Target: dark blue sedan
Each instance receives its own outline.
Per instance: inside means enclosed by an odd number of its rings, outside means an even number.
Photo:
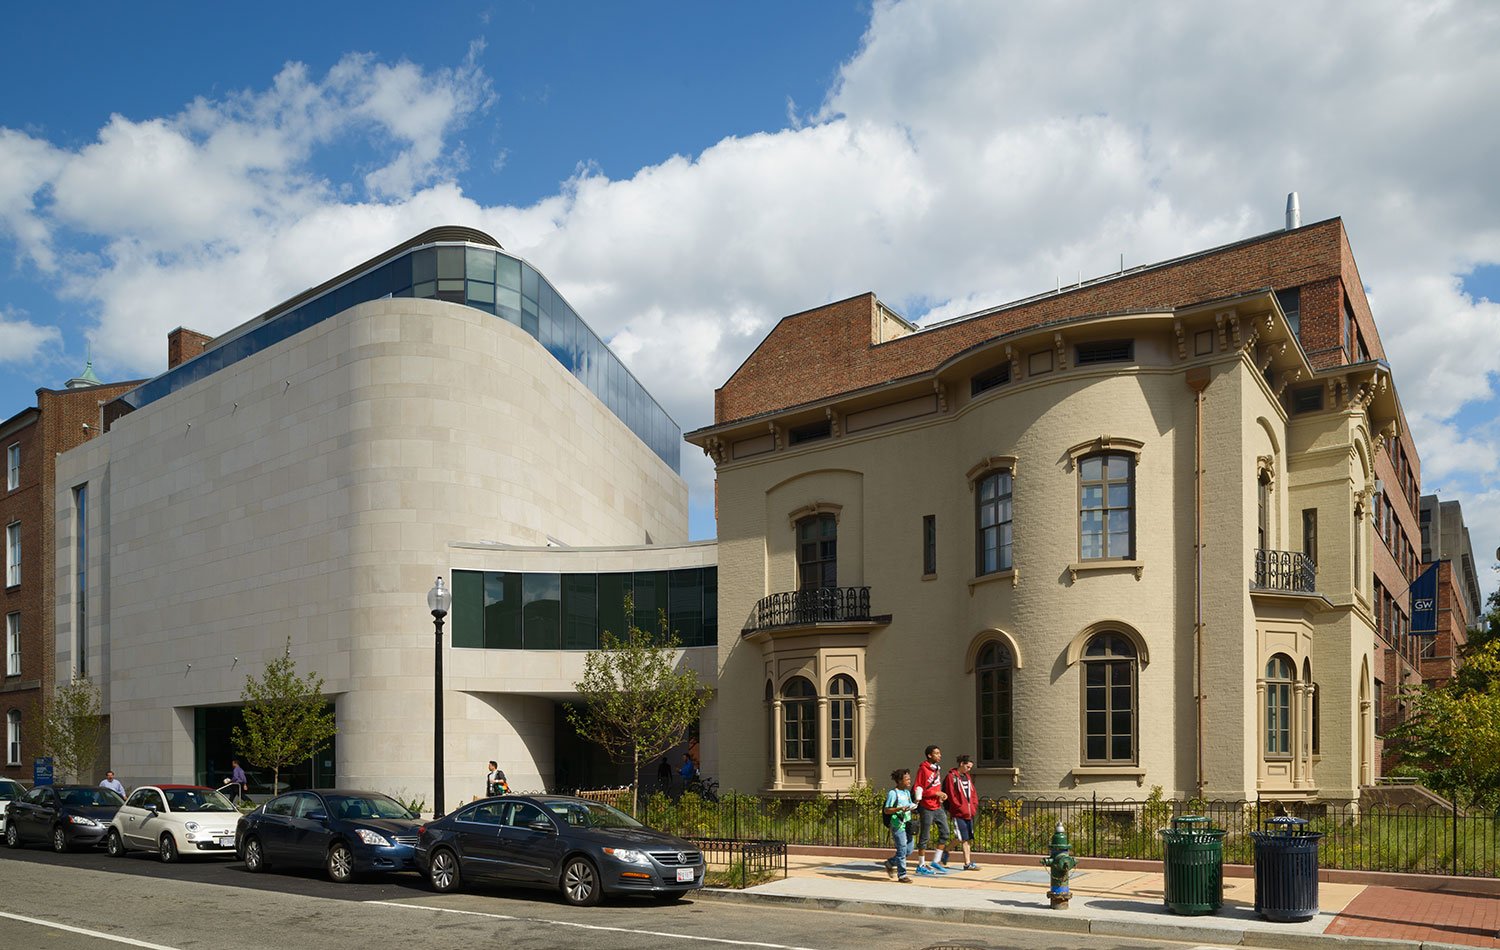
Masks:
[[[280,795],[239,820],[236,837],[236,852],[250,872],[262,872],[274,866],[322,866],[334,882],[345,883],[362,873],[416,870],[414,851],[417,840],[418,819],[400,803],[380,793],[354,790],[301,790]]]

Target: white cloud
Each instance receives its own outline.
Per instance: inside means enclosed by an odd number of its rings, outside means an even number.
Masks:
[[[935,0],[876,3],[866,35],[819,109],[801,118],[789,102],[787,128],[725,139],[696,156],[671,156],[617,181],[584,163],[559,193],[528,207],[482,206],[463,192],[464,128],[495,102],[476,50],[450,70],[349,54],[321,78],[289,63],[266,89],[192,103],[178,115],[135,121],[114,116],[91,144],[73,150],[0,129],[0,223],[42,267],[54,247],[69,247],[65,294],[98,314],[98,351],[131,373],[160,369],[166,330],[183,323],[214,333],[436,222],[482,227],[542,268],[687,429],[710,421],[712,394],[780,316],[870,289],[917,320],[951,316],[1115,269],[1213,245],[1280,226],[1284,193],[1300,190],[1306,221],[1343,214],[1427,468],[1475,500],[1499,490],[1500,439],[1464,429],[1459,411],[1495,395],[1500,306],[1464,296],[1455,276],[1500,259],[1500,184],[1489,165],[1500,150],[1500,123],[1487,121],[1500,80],[1500,6],[1481,2],[1334,4],[1004,4]],[[711,498],[711,469],[684,449],[696,504]]]
[[[47,350],[60,344],[62,336],[56,327],[38,325],[0,309],[0,364],[30,364],[41,358]]]

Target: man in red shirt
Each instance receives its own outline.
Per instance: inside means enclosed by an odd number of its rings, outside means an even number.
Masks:
[[[926,860],[927,844],[930,829],[936,824],[940,829],[940,840],[948,845],[952,845],[952,832],[944,805],[947,795],[942,789],[941,748],[932,744],[925,749],[925,759],[919,766],[913,783],[912,796],[918,803],[917,814],[919,821],[919,828],[914,848],[920,858],[915,873],[926,876],[946,874],[948,870],[939,864],[929,865]]]
[[[971,775],[974,765],[972,757],[966,754],[958,757],[956,767],[948,772],[944,780],[944,790],[947,796],[945,803],[946,809],[952,819],[954,835],[961,842],[964,858],[963,870],[978,870],[978,865],[972,861],[971,844],[973,837],[973,823],[977,809],[977,794]],[[949,856],[946,849],[938,855],[938,866],[946,866]]]

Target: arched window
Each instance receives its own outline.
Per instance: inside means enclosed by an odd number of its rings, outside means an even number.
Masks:
[[[853,679],[845,675],[834,676],[829,685],[830,744],[829,755],[830,761],[851,761],[855,759],[856,701],[857,690]]]
[[[1102,453],[1079,458],[1080,559],[1128,559],[1134,557],[1134,507],[1133,500],[1135,455],[1123,453]]]
[[[803,590],[837,587],[837,520],[833,514],[824,513],[799,520],[796,525],[797,539],[798,589]]]
[[[1136,757],[1136,681],[1137,659],[1135,648],[1127,638],[1115,633],[1099,633],[1089,640],[1083,656],[1084,726],[1084,760],[1089,763],[1134,764]]]
[[[1010,651],[1004,644],[992,641],[981,649],[975,663],[977,703],[978,765],[1010,767],[1013,763],[1012,679],[1014,665]]]
[[[19,710],[10,710],[7,716],[7,765],[19,765],[21,761],[21,728],[22,718]]]
[[[816,746],[816,692],[812,683],[803,677],[794,677],[785,684],[782,691],[783,739],[783,760],[791,762],[814,761]]]
[[[1291,659],[1279,653],[1268,661],[1265,671],[1265,751],[1268,758],[1290,757],[1292,750],[1291,715],[1292,710],[1291,701],[1295,667]]]
[[[1010,470],[1000,470],[987,475],[980,480],[975,491],[977,528],[976,574],[981,575],[1012,569],[1012,501],[1013,479]]]

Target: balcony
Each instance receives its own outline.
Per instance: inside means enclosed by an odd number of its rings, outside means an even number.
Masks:
[[[1298,552],[1267,550],[1255,550],[1254,576],[1251,582],[1252,589],[1260,590],[1312,594],[1316,592],[1316,565],[1310,557]]]
[[[755,605],[748,624],[742,632],[744,636],[779,628],[806,627],[833,624],[858,624],[869,625],[889,622],[890,617],[875,617],[870,614],[870,587],[849,587],[845,588],[818,588],[776,593],[763,598]]]

